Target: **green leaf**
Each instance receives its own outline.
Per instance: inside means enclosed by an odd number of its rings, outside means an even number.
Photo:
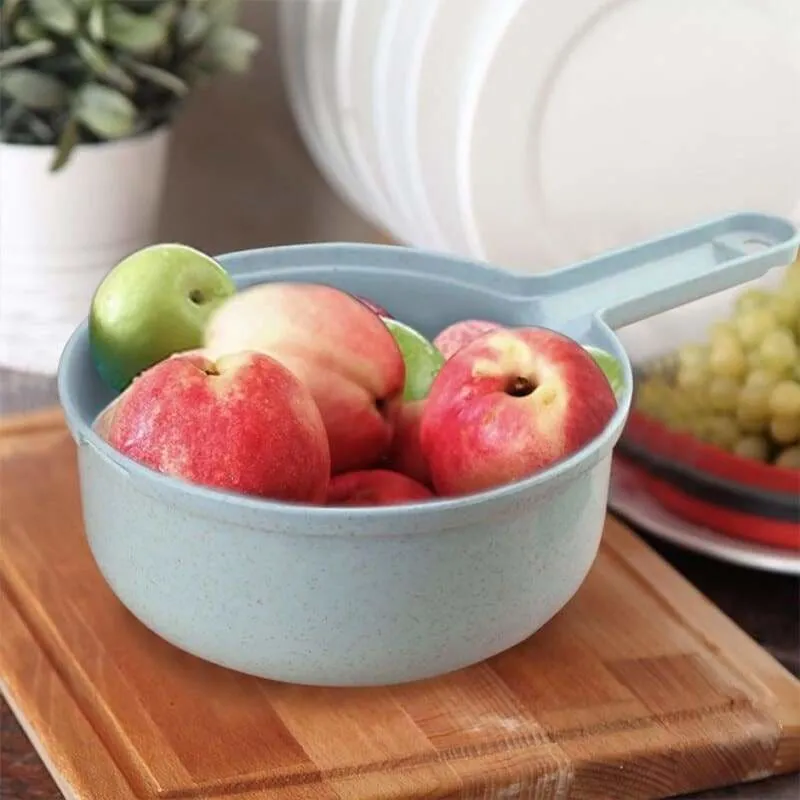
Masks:
[[[112,5],[107,9],[106,22],[106,36],[109,42],[124,50],[139,56],[148,56],[168,42],[169,28],[162,20],[153,15],[136,14],[119,5]]]
[[[182,80],[191,86],[199,82],[214,71],[202,62],[202,51],[186,59],[176,67],[176,71]]]
[[[186,96],[189,91],[189,85],[179,77],[161,68],[140,62],[131,59],[126,62],[129,70],[142,78],[171,92],[177,96],[182,97]]]
[[[12,102],[2,116],[3,129],[5,133],[12,131],[16,125],[22,121],[29,112],[25,109],[23,105],[17,102]]]
[[[67,90],[65,85],[57,79],[49,75],[24,67],[19,67],[5,72],[0,87],[4,94],[29,109],[40,110],[49,110],[58,108],[67,102]]]
[[[260,42],[257,36],[246,30],[235,27],[222,27],[212,30],[206,42],[204,53],[214,67],[232,72],[239,73],[245,72],[249,67],[253,56],[260,47]]]
[[[166,28],[171,28],[174,24],[180,12],[180,8],[175,0],[160,0],[159,5],[152,11],[152,16],[163,24]]]
[[[130,10],[137,13],[147,13],[151,11],[155,5],[171,1],[169,0],[143,0],[113,0],[113,1],[125,6]],[[181,2],[187,2],[187,0],[181,0]]]
[[[29,0],[34,12],[43,26],[55,32],[65,36],[69,36],[75,33],[78,28],[79,21],[77,8],[68,0]]]
[[[208,14],[215,23],[221,23],[226,25],[233,24],[238,17],[240,0],[206,0],[205,5]]]
[[[190,48],[199,45],[203,40],[209,31],[211,26],[211,19],[201,10],[191,5],[183,11],[178,21],[177,32],[178,41],[182,47]]]
[[[21,6],[21,0],[5,0],[5,2],[0,2],[0,22],[6,24],[10,24],[16,11]]]
[[[27,120],[27,125],[28,129],[38,144],[51,144],[54,140],[54,131],[47,123],[40,119],[36,115],[30,114]]]
[[[89,34],[95,41],[100,42],[104,41],[106,37],[106,9],[107,5],[104,0],[99,0],[92,6],[87,19],[87,30]]]
[[[86,76],[86,65],[74,49],[64,49],[47,58],[46,67],[49,74],[56,75],[61,79],[64,84],[72,88],[82,83]]]
[[[82,13],[89,11],[95,4],[104,2],[104,0],[71,0],[72,4]]]
[[[72,151],[79,141],[79,127],[77,119],[71,115],[65,124],[58,141],[54,158],[50,168],[50,172],[56,172],[62,168],[67,162]]]
[[[0,50],[0,70],[18,64],[44,56],[48,55],[54,51],[56,46],[53,42],[47,39],[40,39],[26,44],[4,50]]]
[[[123,138],[132,134],[136,129],[137,109],[125,95],[114,89],[95,83],[83,85],[76,95],[74,113],[78,120],[97,136],[104,139],[112,139]]]
[[[119,64],[115,63],[101,47],[84,38],[79,38],[74,41],[76,49],[82,59],[94,73],[123,91],[133,94],[136,89],[136,83]]]
[[[21,42],[32,42],[44,38],[48,35],[45,30],[37,20],[30,16],[22,16],[16,22],[14,26],[14,34]]]

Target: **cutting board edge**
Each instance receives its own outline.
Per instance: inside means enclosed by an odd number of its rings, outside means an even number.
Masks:
[[[67,800],[83,800],[92,786],[99,781],[113,789],[115,800],[137,800],[137,795],[100,741],[97,732],[85,716],[46,653],[3,590],[0,601],[4,623],[4,640],[11,638],[25,646],[38,662],[37,686],[46,685],[49,702],[45,712],[35,701],[36,693],[20,690],[21,677],[14,661],[3,656],[6,647],[0,646],[0,691],[25,734],[59,789]],[[97,741],[93,757],[92,783],[81,780],[80,771],[74,768],[69,758],[58,745],[59,735],[74,736],[76,732],[84,742]],[[7,666],[12,667],[6,680]]]
[[[800,681],[782,664],[639,537],[622,524],[627,537],[609,541],[609,545],[646,584],[649,590],[657,593],[663,605],[667,606],[673,614],[681,617],[694,633],[732,671],[760,691],[760,705],[771,714],[785,734],[779,741],[775,756],[775,768],[784,773],[800,770]],[[702,611],[700,618],[687,619],[676,607],[681,599]],[[702,630],[711,627],[715,630],[715,642],[710,642]],[[627,549],[623,557],[620,553],[621,541]],[[720,642],[726,643],[724,650],[719,646]],[[659,575],[658,580],[652,580],[655,574]],[[768,677],[769,685],[764,680]]]

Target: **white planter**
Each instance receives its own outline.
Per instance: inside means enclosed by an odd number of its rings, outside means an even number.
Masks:
[[[87,315],[93,292],[108,270],[129,253],[154,242],[165,180],[170,130],[162,129],[136,138],[109,143],[78,146],[60,172],[49,173],[54,149],[46,147],[0,144],[0,366],[46,374],[55,373],[63,346],[76,325]]]

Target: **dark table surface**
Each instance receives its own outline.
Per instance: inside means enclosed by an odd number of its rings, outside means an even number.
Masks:
[[[211,253],[277,244],[329,240],[370,241],[380,235],[336,197],[315,168],[296,133],[279,78],[274,37],[274,4],[249,0],[244,3],[244,22],[262,35],[264,44],[251,74],[241,79],[219,79],[193,96],[175,129],[160,239],[185,242]],[[648,539],[673,565],[796,675],[800,674],[800,580],[727,565]],[[61,795],[4,701],[0,701],[1,746],[0,765],[0,800],[61,800]],[[0,371],[0,413],[37,409],[57,402],[53,379]],[[799,800],[800,780],[796,775],[709,792],[696,797],[760,800]]]

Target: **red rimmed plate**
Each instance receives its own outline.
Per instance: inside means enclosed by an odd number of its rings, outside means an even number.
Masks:
[[[631,468],[619,456],[615,456],[613,464],[609,504],[613,512],[656,537],[683,549],[701,554],[721,561],[755,569],[790,575],[800,576],[800,553],[789,549],[771,547],[751,541],[732,537],[681,518],[665,508],[642,482],[637,471]]]
[[[747,460],[700,441],[685,433],[677,433],[640,412],[633,412],[617,450],[617,460],[637,475],[639,484],[668,511],[683,520],[741,540],[800,553],[800,472]]]
[[[800,471],[778,467],[743,458],[701,441],[686,433],[673,431],[639,411],[632,410],[623,435],[623,446],[629,444],[668,461],[675,467],[683,466],[750,489],[760,489],[780,494],[800,495]]]

